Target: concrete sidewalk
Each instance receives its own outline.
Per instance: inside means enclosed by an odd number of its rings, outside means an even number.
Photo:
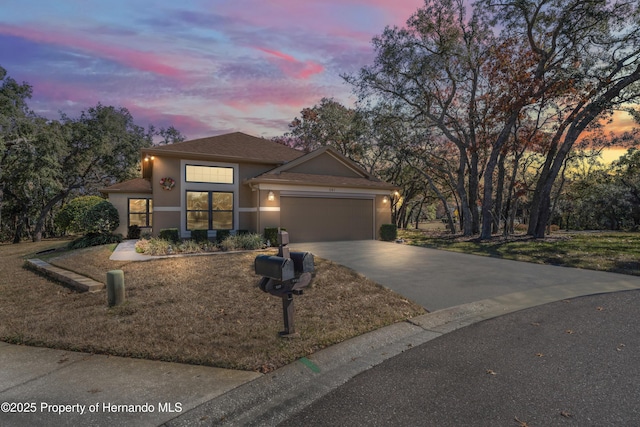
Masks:
[[[640,288],[640,278],[557,267],[541,266],[437,251],[382,242],[337,242],[329,244],[294,244],[293,249],[312,251],[315,255],[345,264],[429,308],[443,308],[426,315],[380,329],[318,352],[266,375],[205,367],[95,355],[12,345],[0,342],[0,402],[12,402],[14,406],[4,407],[0,415],[0,425],[36,426],[55,425],[156,425],[181,426],[218,424],[239,425],[275,425],[288,419],[358,375],[385,361],[437,338],[444,340],[449,332],[512,312],[578,296]],[[130,243],[117,251],[119,257],[138,256]],[[5,412],[25,408],[25,404],[35,404],[33,413]],[[61,409],[77,411],[61,414],[50,411]],[[510,346],[510,342],[497,342],[497,346]],[[85,414],[76,412],[84,405]],[[72,405],[67,407],[46,405]]]
[[[145,360],[14,345],[0,342],[0,402],[14,403],[15,407],[2,408],[0,412],[0,426],[78,426],[82,425],[103,426],[123,425],[156,426],[217,397],[238,386],[261,376],[257,373]],[[140,408],[119,408],[113,405],[140,405]]]

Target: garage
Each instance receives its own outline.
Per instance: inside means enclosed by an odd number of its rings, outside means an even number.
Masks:
[[[370,198],[365,199],[349,198],[313,197],[286,196],[282,195],[280,213],[281,226],[288,231],[292,242],[332,241],[345,240],[365,240],[374,238],[374,200]]]

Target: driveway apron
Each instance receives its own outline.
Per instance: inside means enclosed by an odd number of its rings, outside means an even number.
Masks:
[[[308,251],[319,257],[327,259],[350,268],[421,305],[430,312],[490,298],[538,289],[543,294],[545,288],[558,287],[593,287],[598,293],[640,286],[640,277],[555,266],[534,264],[425,248],[389,242],[364,240],[360,241],[316,242],[291,244],[292,249]]]

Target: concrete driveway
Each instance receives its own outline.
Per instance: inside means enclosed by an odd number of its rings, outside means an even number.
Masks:
[[[327,259],[348,267],[414,301],[430,311],[434,311],[481,300],[506,295],[516,296],[526,291],[539,290],[537,295],[544,298],[544,289],[553,287],[556,295],[559,286],[568,291],[583,290],[594,289],[594,293],[636,288],[640,286],[640,277],[555,266],[541,265],[430,249],[390,242],[364,240],[362,241],[318,242],[291,244],[292,249],[308,251],[319,257]],[[531,292],[527,292],[527,298],[531,297]]]

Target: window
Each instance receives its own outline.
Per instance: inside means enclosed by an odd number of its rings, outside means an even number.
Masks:
[[[233,229],[233,193],[229,192],[186,191],[186,212],[187,230],[203,229],[212,230],[229,230]]]
[[[134,198],[128,200],[128,218],[129,226],[136,225],[140,227],[152,227],[152,216],[153,204],[152,199],[147,198],[133,199]]]
[[[234,171],[232,167],[197,166],[195,165],[186,165],[186,182],[210,183],[229,184],[233,184],[233,179]]]

